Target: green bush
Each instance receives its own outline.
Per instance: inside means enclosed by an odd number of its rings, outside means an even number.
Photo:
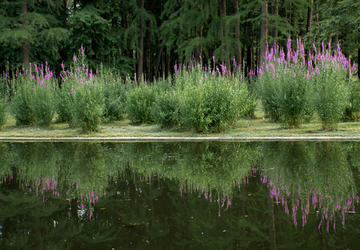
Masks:
[[[56,112],[58,116],[57,117],[57,122],[68,122],[70,128],[75,126],[75,121],[73,115],[73,99],[71,95],[72,93],[73,88],[72,84],[62,83],[61,88],[56,88],[56,90],[54,93],[54,100]]]
[[[239,85],[235,86],[227,77],[212,77],[210,76],[200,79],[199,83],[196,82],[199,77],[195,77],[191,76],[189,83],[184,86],[183,92],[179,94],[180,98],[180,123],[184,126],[193,128],[199,132],[204,132],[221,131],[227,126],[234,123],[235,119],[241,114],[243,113],[246,99],[248,92],[244,85]]]
[[[171,90],[164,93],[165,94],[159,93],[156,97],[156,99],[153,110],[153,114],[156,122],[161,124],[164,127],[171,127],[179,125],[179,101],[178,92],[174,90]]]
[[[357,120],[359,119],[360,107],[360,81],[356,80],[358,81],[349,81],[350,98],[348,103],[349,104],[345,106],[345,110],[343,111],[342,118],[343,121],[352,121]]]
[[[15,91],[15,95],[11,103],[11,113],[13,117],[14,117],[16,121],[16,125],[33,125],[35,121],[35,117],[34,113],[32,99],[33,101],[34,92],[34,88],[31,84],[21,83],[23,84],[18,84]]]
[[[76,89],[70,95],[73,100],[73,113],[76,124],[80,127],[84,133],[96,131],[101,121],[101,118],[103,114],[104,105],[104,101],[102,89],[102,85],[91,82],[83,85],[78,85]]]
[[[338,70],[334,67],[330,68],[326,65],[323,65],[320,69],[320,74],[316,77],[315,86],[315,94],[314,104],[316,108],[317,113],[320,119],[325,130],[333,130],[337,128],[337,125],[341,118],[343,114],[345,107],[349,105],[349,96],[350,92],[348,87],[346,83],[346,78],[347,72],[341,65]]]
[[[125,85],[120,81],[112,81],[111,83],[105,82],[105,84],[103,88],[104,96],[105,103],[103,113],[103,121],[106,122],[114,120],[122,120],[125,112]]]
[[[157,91],[156,84],[155,82],[152,86],[146,86],[142,83],[141,86],[134,86],[128,90],[127,94],[126,107],[126,111],[131,122],[135,124],[146,123],[154,123],[155,119],[152,111],[155,103]]]
[[[41,126],[49,126],[54,116],[55,111],[55,107],[53,101],[53,91],[50,86],[46,86],[45,84],[41,84],[35,87],[33,93],[33,98],[31,102],[32,104],[32,108],[34,115],[34,121],[36,125]]]
[[[4,125],[5,125],[7,117],[6,111],[7,103],[5,98],[1,98],[0,101],[0,131]]]
[[[262,105],[266,114],[268,114],[273,121],[280,122],[289,126],[297,128],[304,119],[308,120],[312,117],[312,112],[310,102],[311,100],[309,88],[309,81],[299,69],[292,69],[288,72],[285,66],[277,70],[277,77],[271,69],[262,75],[260,83],[257,90],[261,100]]]

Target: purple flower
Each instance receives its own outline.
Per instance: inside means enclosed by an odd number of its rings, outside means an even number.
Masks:
[[[81,53],[84,54],[84,50],[82,46],[81,47]]]
[[[76,63],[77,60],[74,54],[73,59]]]
[[[70,93],[68,93],[69,98],[70,97]]]

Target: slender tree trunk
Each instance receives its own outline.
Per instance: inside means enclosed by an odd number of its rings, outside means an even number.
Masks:
[[[170,62],[170,56],[167,50],[166,49],[165,56],[165,78],[166,80],[169,76]]]
[[[27,66],[29,62],[29,45],[25,40],[22,44],[22,63]],[[22,3],[22,14],[27,14],[27,0],[23,0]],[[26,25],[27,26],[26,20],[25,19],[22,23],[24,29],[26,30],[27,29]]]
[[[333,37],[332,35],[332,40],[331,41],[332,45],[336,48],[339,41],[339,36],[338,35],[334,35]]]
[[[241,49],[239,45],[237,44],[236,43],[235,60],[237,65],[240,65],[241,63]],[[235,31],[235,36],[236,42],[239,42],[240,40],[240,18],[237,18],[236,22]],[[234,14],[237,15],[239,11],[239,7],[238,0],[234,0]]]
[[[272,3],[270,10],[271,8],[271,15],[274,16],[278,16],[278,0],[273,0]],[[271,31],[271,35],[274,41],[278,36],[278,30],[276,26],[277,26],[277,22],[275,21],[273,21],[273,25],[276,27],[273,27]]]
[[[283,17],[287,20],[288,20],[287,17],[287,0],[284,0],[283,4],[282,13],[283,13]],[[288,41],[287,37],[288,38],[284,33],[285,44],[283,48],[284,48],[284,51],[286,59],[287,59],[287,39]]]
[[[139,45],[139,53],[137,69],[137,79],[139,85],[142,80],[143,70],[143,66],[144,48],[144,35],[143,20],[143,16],[140,16],[139,25],[140,23],[139,34],[140,32]],[[144,8],[144,0],[140,0],[139,4],[139,8]]]
[[[163,46],[161,46],[158,54],[158,58],[157,60],[156,67],[154,75],[155,80],[156,79],[158,79],[158,75],[160,63],[162,60],[163,50]]]
[[[358,75],[359,80],[360,78],[360,47],[358,50],[358,73],[357,71]]]
[[[313,4],[313,0],[309,0],[310,2],[310,6],[308,8],[307,19],[307,23],[306,32],[309,34],[310,33],[310,29],[312,25],[313,12],[312,9]],[[310,48],[307,48],[305,51],[306,59],[308,60],[310,52]]]
[[[263,0],[263,2],[261,8],[261,14],[263,14],[266,16],[262,17],[260,24],[260,47],[259,64],[261,67],[265,59],[266,49],[267,51],[268,37],[268,16],[267,18],[268,10],[268,0]]]

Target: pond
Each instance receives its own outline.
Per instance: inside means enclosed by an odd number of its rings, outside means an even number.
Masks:
[[[359,199],[360,171],[360,142],[306,142],[191,142],[77,143],[0,143],[0,249],[359,249],[360,218],[357,212]]]

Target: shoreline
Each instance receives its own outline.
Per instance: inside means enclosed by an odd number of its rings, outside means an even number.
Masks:
[[[316,137],[312,136],[313,137],[0,137],[0,142],[195,142],[204,141],[227,142],[241,142],[264,141],[360,141],[360,137],[347,137],[333,136],[335,137],[327,136],[320,136]]]

